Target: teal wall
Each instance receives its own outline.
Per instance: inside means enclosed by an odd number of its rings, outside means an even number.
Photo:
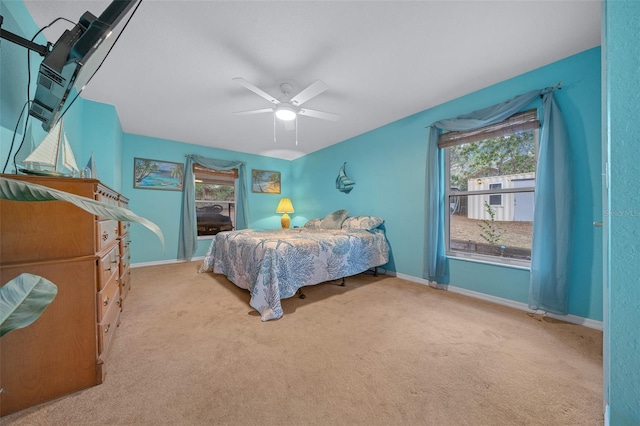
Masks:
[[[183,143],[162,139],[124,133],[123,137],[122,160],[122,192],[130,201],[130,207],[135,213],[152,221],[160,227],[165,237],[164,251],[157,237],[151,232],[139,224],[131,224],[132,253],[131,263],[142,263],[176,259],[178,254],[179,227],[182,201],[182,192],[133,188],[133,171],[134,157],[182,163],[186,162],[185,156],[191,154],[223,160],[242,161],[246,163],[249,212],[249,227],[254,228],[280,228],[280,215],[274,212],[281,197],[290,197],[294,181],[289,177],[290,161]],[[281,171],[281,194],[272,194],[252,193],[250,186],[250,174],[252,169]],[[195,256],[204,256],[211,240],[201,240]]]
[[[640,193],[637,188],[640,151],[638,141],[640,133],[640,93],[638,89],[640,78],[640,2],[615,0],[605,2],[605,35],[604,39],[606,70],[605,84],[607,96],[606,103],[608,126],[608,144],[610,171],[609,199],[608,214],[604,216],[609,229],[608,308],[609,317],[606,324],[604,350],[608,355],[609,365],[605,366],[605,384],[609,385],[609,412],[611,425],[640,425],[640,334],[638,326],[640,322]]]
[[[27,80],[27,49],[5,40],[0,40],[0,126],[13,132],[21,107],[27,100],[26,90]],[[4,18],[2,29],[30,39],[39,30],[22,2],[0,0],[0,13]],[[32,75],[36,75],[38,69],[40,56],[33,52],[31,64]],[[41,35],[35,39],[35,43],[45,44],[47,40]],[[2,159],[5,159],[6,153],[2,150]],[[2,146],[3,150],[7,148],[3,142]]]
[[[123,134],[118,115],[114,106],[91,101],[83,100],[82,144],[81,156],[77,158],[80,169],[85,168],[93,152],[98,178],[105,184],[118,191],[122,190],[122,158]]]
[[[297,210],[294,220],[299,225],[309,218],[321,217],[338,208],[348,209],[351,215],[369,214],[383,217],[392,251],[390,269],[402,274],[421,278],[424,267],[424,227],[426,152],[426,126],[437,120],[452,117],[497,103],[524,92],[562,82],[562,89],[555,94],[567,122],[575,164],[574,177],[579,208],[575,220],[574,257],[569,309],[571,314],[602,321],[602,232],[591,224],[602,219],[601,185],[600,48],[595,48],[411,116],[293,161],[292,174],[299,184],[294,187],[293,195]],[[524,303],[528,302],[529,270],[474,263],[462,260],[449,260],[450,285]],[[347,175],[357,183],[351,193],[345,194],[335,190],[335,178],[342,163],[347,161]]]

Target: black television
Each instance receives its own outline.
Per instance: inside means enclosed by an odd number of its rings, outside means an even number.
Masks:
[[[35,95],[30,105],[29,114],[42,122],[42,128],[48,132],[55,124],[99,68],[137,7],[133,8],[142,0],[115,0],[97,17],[87,11],[81,17],[76,25],[71,30],[65,30],[49,51],[44,54],[44,58],[40,64]]]

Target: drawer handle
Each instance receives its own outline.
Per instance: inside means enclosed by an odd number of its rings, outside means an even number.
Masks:
[[[103,305],[106,306],[107,306],[109,301],[109,297],[108,296],[104,298]]]
[[[110,325],[112,324],[107,324],[104,330],[104,334],[108,334],[108,333],[110,329]]]
[[[102,239],[103,241],[107,241],[109,237],[109,236],[108,232],[104,231],[102,235]]]

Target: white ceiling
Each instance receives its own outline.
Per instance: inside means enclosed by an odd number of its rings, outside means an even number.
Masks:
[[[192,1],[144,0],[104,64],[82,94],[84,98],[116,105],[124,132],[286,159],[293,159],[587,49],[600,45],[600,1],[585,0],[438,1]],[[304,104],[308,108],[339,114],[341,118],[335,122],[300,116],[297,147],[294,132],[278,128],[276,143],[273,139],[273,118],[271,114],[236,116],[232,112],[271,107],[270,103],[231,79],[241,77],[279,98],[279,82],[292,82],[295,94],[318,79],[326,83],[330,89]],[[29,11],[40,28],[61,15],[75,22],[87,10],[98,16],[110,1],[24,0]],[[52,43],[62,33],[66,24],[59,23],[44,33]]]

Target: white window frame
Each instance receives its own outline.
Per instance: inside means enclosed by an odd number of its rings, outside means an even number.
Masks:
[[[495,183],[489,183],[489,189],[494,191],[499,190],[500,193],[496,193],[490,194],[489,193],[487,203],[492,207],[502,207],[503,205],[503,195],[501,190],[503,189],[503,183],[501,182],[497,182]],[[492,203],[492,197],[499,197],[500,202],[496,203]],[[500,185],[497,188],[496,185]]]
[[[465,132],[449,132],[441,135],[439,142],[439,148],[444,150],[445,156],[445,226],[445,240],[446,256],[481,263],[512,267],[522,269],[530,269],[530,261],[528,260],[496,256],[452,250],[450,246],[450,196],[486,195],[488,199],[492,195],[496,195],[496,190],[492,189],[468,191],[452,190],[451,185],[449,147],[484,140],[503,135],[511,134],[525,130],[533,130],[535,143],[535,159],[537,164],[539,137],[539,121],[537,117],[537,111],[535,109],[515,114],[500,123]],[[505,198],[501,195],[515,193],[535,192],[535,186],[530,187],[508,188],[500,188],[501,202]]]
[[[230,216],[232,223],[233,229],[235,229],[236,223],[237,187],[238,177],[237,170],[223,171],[208,169],[202,166],[194,164],[193,171],[195,180],[202,183],[223,185],[230,184],[234,185],[234,200],[202,200],[196,199],[198,193],[194,192],[194,200],[196,208],[203,205],[217,204],[223,206],[223,210],[222,214]],[[215,235],[197,235],[198,240],[209,240],[215,238]],[[198,233],[197,227],[198,222],[196,217],[196,233]]]

